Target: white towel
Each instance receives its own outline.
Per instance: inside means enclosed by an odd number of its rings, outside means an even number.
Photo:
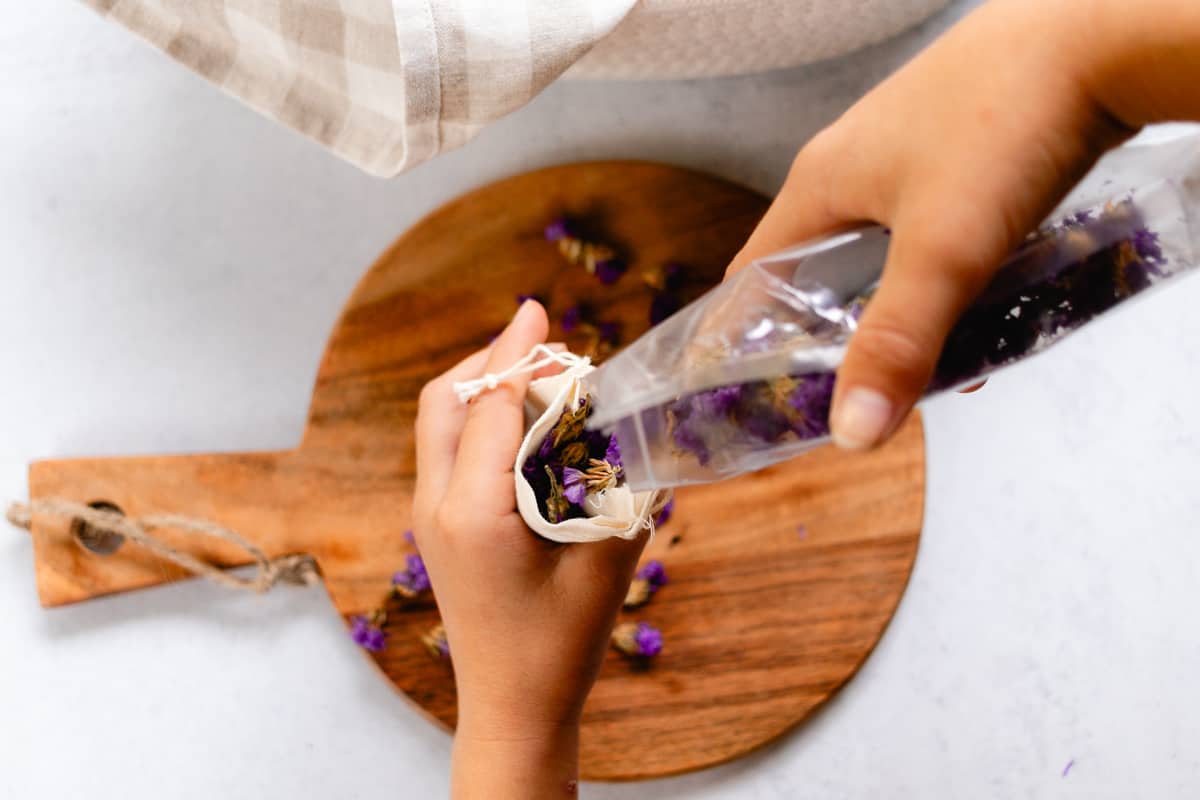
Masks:
[[[99,12],[123,24],[161,50],[266,115],[306,135],[373,175],[391,176],[468,141],[487,124],[519,108],[582,58],[577,71],[588,77],[671,77],[764,69],[825,57],[885,37],[927,15],[947,0],[83,0]],[[612,33],[589,61],[585,55]]]

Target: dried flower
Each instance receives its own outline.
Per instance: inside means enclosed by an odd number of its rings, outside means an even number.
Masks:
[[[681,289],[686,275],[686,268],[683,264],[676,262],[668,262],[658,267],[645,271],[642,276],[645,284],[658,292],[675,292]]]
[[[547,241],[556,242],[572,235],[570,224],[566,218],[558,218],[547,225],[544,229],[544,237]]]
[[[668,583],[667,575],[664,564],[659,559],[654,559],[647,562],[644,566],[640,568],[636,574],[637,578],[648,581],[655,591]]]
[[[564,467],[563,474],[563,495],[571,504],[582,505],[586,497],[588,489],[585,473],[571,467]]]
[[[409,554],[406,558],[406,569],[397,572],[393,575],[392,582],[393,592],[403,598],[412,599],[427,591],[431,588],[431,583],[422,558],[419,554]]]
[[[450,650],[444,627],[441,622],[421,636],[421,640],[430,654],[435,658],[446,660],[450,658]]]
[[[381,609],[377,609],[366,615],[357,615],[351,618],[351,637],[355,643],[364,649],[373,652],[378,652],[384,649],[386,642],[386,636],[383,627],[386,622],[386,612]]]
[[[639,607],[647,603],[658,590],[667,583],[667,576],[664,565],[658,560],[651,560],[639,569],[632,580],[623,604],[625,608],[630,609]]]
[[[403,536],[404,540],[410,544],[413,544],[415,547],[415,538],[412,529],[404,531]]]
[[[653,591],[648,581],[634,578],[631,582],[622,606],[626,609],[636,609],[646,604],[651,598]]]
[[[603,460],[614,467],[619,468],[623,466],[621,458],[619,443],[614,433],[613,434],[608,437],[608,441],[605,448],[605,455]]]
[[[584,474],[588,490],[592,492],[603,492],[616,486],[623,471],[621,467],[613,465],[603,459],[590,459],[588,470]]]
[[[564,332],[569,333],[576,329],[584,319],[584,312],[582,307],[577,304],[566,309],[563,313],[561,319],[561,325]]]
[[[627,268],[624,261],[615,257],[604,259],[596,262],[594,270],[594,274],[601,283],[605,285],[610,285],[616,282],[625,272]]]
[[[614,630],[612,636],[612,641],[617,650],[623,654],[632,658],[648,660],[655,657],[661,653],[663,646],[662,632],[645,622],[619,624]]]
[[[582,506],[589,493],[605,491],[619,485],[624,472],[620,462],[620,449],[614,436],[586,429],[586,420],[592,411],[590,398],[585,397],[578,405],[565,407],[536,452],[528,457],[520,469],[541,503],[548,521],[558,523],[565,519],[586,516]]]
[[[679,311],[684,305],[682,297],[676,293],[660,292],[652,296],[649,314],[649,321],[652,326],[657,325]]]
[[[618,255],[615,250],[607,245],[582,238],[575,230],[573,224],[564,217],[550,223],[544,230],[544,237],[549,241],[557,243],[560,252],[570,263],[583,266],[588,273],[595,276],[606,286],[615,282],[626,272],[626,264]]]
[[[546,465],[544,469],[549,481],[549,488],[545,500],[546,516],[547,520],[556,524],[566,518],[570,511],[570,502],[565,495],[564,488],[550,465]]]
[[[534,300],[544,304],[543,298],[536,294],[523,294],[516,294],[516,301],[519,306],[530,300]]]
[[[671,497],[656,514],[654,518],[654,523],[656,527],[660,527],[669,521],[673,513],[675,502],[674,497]]]

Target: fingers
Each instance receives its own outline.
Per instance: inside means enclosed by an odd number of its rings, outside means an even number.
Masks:
[[[464,502],[474,503],[478,510],[500,515],[512,509],[514,487],[512,476],[513,463],[524,434],[524,400],[531,377],[526,374],[512,377],[474,399],[469,407],[459,446],[458,457],[453,476],[451,491]],[[502,372],[526,355],[534,345],[544,342],[549,328],[545,309],[535,301],[525,301],[509,325],[494,343],[484,369],[490,373]]]
[[[456,396],[452,387],[455,382],[474,378],[483,373],[491,348],[489,347],[474,353],[426,385],[420,394],[418,412],[415,428],[416,444],[417,477],[414,502],[419,517],[421,508],[431,508],[442,499],[452,473],[461,433],[467,417],[467,408]]]
[[[972,237],[929,236],[927,224],[917,228],[910,224],[896,229],[879,289],[865,311],[838,374],[831,417],[832,437],[839,446],[861,450],[878,445],[897,428],[928,384],[948,332],[974,297],[982,290],[1002,258],[1003,248],[964,245]]]

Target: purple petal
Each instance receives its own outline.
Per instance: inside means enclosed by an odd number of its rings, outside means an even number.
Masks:
[[[636,573],[636,577],[647,581],[653,590],[660,588],[668,583],[667,574],[664,565],[660,560],[655,559],[648,562]]]
[[[1133,237],[1133,244],[1138,255],[1150,265],[1154,274],[1161,275],[1161,271],[1157,268],[1166,265],[1167,261],[1161,247],[1158,234],[1143,227],[1135,231]]]
[[[724,386],[700,392],[692,397],[692,405],[697,413],[711,419],[715,419],[728,416],[733,410],[741,399],[743,387],[740,383],[735,385]]]
[[[611,345],[615,345],[619,342],[621,327],[620,323],[616,321],[600,322],[597,326],[598,333],[600,340]]]
[[[562,313],[561,324],[563,331],[568,333],[577,328],[582,321],[583,314],[581,309],[577,304],[568,308]]]
[[[655,657],[662,651],[663,643],[661,631],[641,621],[637,626],[634,636],[634,640],[637,646],[639,655],[648,658]]]
[[[679,262],[669,262],[663,266],[663,290],[670,292],[675,292],[682,288],[686,275],[687,267]]]
[[[609,437],[604,459],[609,464],[614,467],[622,467],[621,454],[619,444],[615,434]]]
[[[402,587],[414,593],[419,594],[430,589],[431,585],[427,571],[421,556],[416,554],[411,554],[406,557],[406,569],[394,574],[392,579],[394,584]]]
[[[571,235],[570,224],[566,218],[558,218],[545,227],[543,232],[546,240],[554,242],[567,237]]]
[[[595,275],[600,282],[605,285],[610,285],[616,282],[626,272],[627,266],[623,260],[615,258],[598,261],[595,265]]]
[[[378,652],[384,648],[386,641],[386,636],[381,629],[373,626],[365,616],[359,615],[352,618],[351,637],[356,644],[371,652]]]
[[[682,300],[677,293],[665,291],[656,293],[651,300],[649,315],[650,325],[657,325],[676,313],[683,305]]]
[[[576,505],[582,505],[587,495],[586,479],[583,472],[571,467],[564,467],[563,474],[563,495],[570,502]]]

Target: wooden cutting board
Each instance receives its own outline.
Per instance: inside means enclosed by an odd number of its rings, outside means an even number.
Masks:
[[[689,265],[691,296],[716,282],[767,206],[765,197],[711,176],[662,165],[630,162],[567,164],[484,186],[432,213],[400,238],[365,275],[344,309],[321,363],[304,437],[296,449],[280,452],[50,461],[30,467],[30,497],[113,504],[131,516],[167,512],[205,518],[239,531],[272,555],[303,552],[316,557],[332,602],[345,619],[378,606],[406,555],[414,465],[412,425],[421,385],[488,341],[515,312],[519,292],[544,297],[553,320],[579,299],[591,302],[599,319],[620,319],[627,341],[648,328],[649,295],[641,272],[671,260]],[[916,554],[923,511],[924,451],[920,420],[914,416],[890,445],[870,455],[852,455],[825,448],[788,464],[730,482],[679,491],[675,515],[647,549],[666,563],[671,582],[644,608],[623,616],[662,628],[666,649],[649,669],[638,669],[614,655],[608,659],[584,713],[581,774],[595,780],[637,779],[695,770],[743,755],[795,727],[854,674],[880,638],[904,591]],[[188,577],[130,543],[109,555],[94,554],[74,541],[69,521],[38,514],[32,528],[39,594],[48,607]],[[450,729],[456,721],[455,694],[451,669],[429,656],[417,639],[437,621],[434,607],[402,612],[393,607],[387,627],[388,647],[373,658],[383,674],[430,719]],[[541,233],[545,223],[565,212],[584,220],[630,257],[631,271],[611,288],[565,263]],[[180,548],[223,565],[241,564],[246,556],[230,546],[167,530],[163,536]]]

